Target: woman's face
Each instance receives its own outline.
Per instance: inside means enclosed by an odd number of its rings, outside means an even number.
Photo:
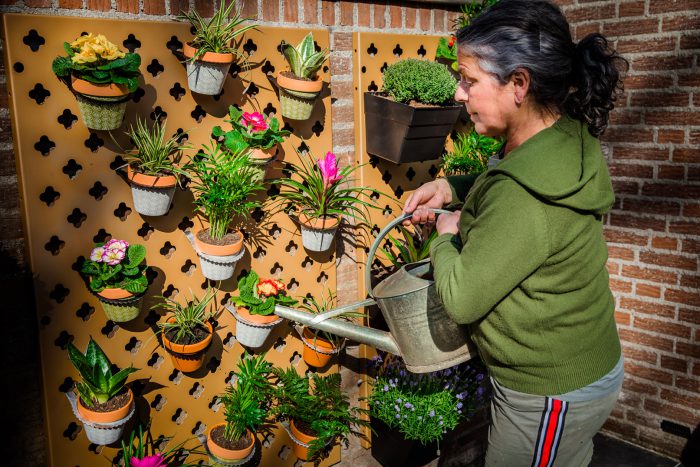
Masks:
[[[459,72],[461,79],[455,94],[455,100],[464,103],[476,130],[479,134],[492,137],[497,137],[506,135],[510,120],[516,108],[514,97],[514,89],[510,82],[504,85],[500,84],[494,76],[486,72],[480,67],[476,58],[472,56],[459,53],[458,58]]]

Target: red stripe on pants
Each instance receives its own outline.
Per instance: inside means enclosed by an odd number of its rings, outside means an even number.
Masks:
[[[548,465],[551,452],[558,426],[559,417],[562,407],[562,401],[556,399],[552,399],[552,409],[548,417],[547,430],[544,442],[541,448],[542,454],[538,467],[545,467]]]

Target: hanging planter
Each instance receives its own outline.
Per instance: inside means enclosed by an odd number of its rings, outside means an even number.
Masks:
[[[170,207],[175,191],[177,184],[177,178],[173,175],[153,176],[140,173],[133,170],[130,164],[127,170],[134,202],[134,207],[139,214],[150,216],[160,216],[166,214]]]
[[[236,320],[236,340],[243,346],[255,349],[262,347],[274,328],[281,323],[283,319],[273,314],[265,316],[252,314],[244,307],[238,307],[233,314]]]
[[[220,93],[223,88],[229,69],[235,58],[234,53],[220,53],[208,52],[202,53],[195,59],[199,51],[186,42],[183,48],[183,54],[188,59],[186,67],[189,88],[192,92],[207,95],[216,95]]]
[[[339,352],[339,348],[331,341],[316,334],[309,329],[305,327],[302,334],[302,340],[304,345],[302,355],[303,359],[307,365],[319,368],[325,367],[330,362],[331,358]]]
[[[126,424],[134,413],[133,392],[127,388],[125,394],[116,397],[108,403],[116,405],[123,404],[112,410],[102,411],[102,408],[98,411],[87,408],[81,398],[77,399],[76,408],[77,406],[78,417],[83,423],[88,440],[94,444],[103,445],[108,445],[117,441],[121,438]]]
[[[262,182],[266,178],[267,170],[276,157],[277,147],[276,145],[266,150],[255,148],[251,150],[250,159],[251,166],[255,174],[253,180],[257,182]]]
[[[290,420],[290,432],[293,442],[292,449],[295,455],[301,460],[306,461],[310,460],[309,452],[308,452],[310,443],[319,437],[307,434],[301,431],[296,425],[294,420]]]
[[[113,84],[95,84],[71,76],[71,85],[76,97],[81,115],[84,123],[87,128],[95,130],[113,130],[120,127],[124,118],[127,103],[130,98],[130,94],[126,86]]]
[[[298,217],[300,225],[303,245],[307,250],[315,252],[324,252],[330,249],[342,217],[335,217],[311,218],[302,212]]]
[[[207,448],[210,458],[211,463],[217,465],[231,465],[235,463],[237,465],[250,457],[253,451],[255,443],[255,438],[250,430],[246,430],[245,434],[242,439],[231,442],[227,440],[224,436],[226,425],[225,421],[212,426],[208,431],[207,436]]]
[[[105,288],[103,291],[95,293],[108,319],[116,323],[126,322],[131,321],[138,317],[141,311],[144,295],[143,293],[136,295],[121,288]]]
[[[164,347],[170,355],[175,368],[185,373],[193,372],[199,369],[203,364],[205,355],[212,343],[213,329],[211,323],[205,322],[208,333],[203,339],[192,344],[184,344],[176,343],[170,340],[167,332],[163,332],[162,337]],[[175,321],[175,318],[171,318],[167,321],[171,323]]]
[[[237,261],[240,260],[244,253],[243,244],[243,234],[239,231],[229,232],[221,240],[215,240],[211,238],[209,229],[198,230],[194,235],[194,241],[195,249],[199,258],[202,274],[208,279],[216,281],[226,280],[232,277],[234,272]]]

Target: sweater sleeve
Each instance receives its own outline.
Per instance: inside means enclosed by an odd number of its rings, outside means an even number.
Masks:
[[[452,202],[445,207],[449,208],[454,208],[460,205],[464,202],[469,191],[472,187],[480,174],[471,174],[467,175],[458,175],[445,177],[450,187],[452,194]]]
[[[449,315],[458,323],[465,324],[479,320],[542,264],[549,255],[546,217],[541,202],[512,180],[499,180],[488,187],[480,197],[476,216],[468,227],[468,231],[464,232],[465,225],[459,225],[466,243],[461,242],[460,237],[449,234],[440,235],[431,245],[431,257],[437,291]]]

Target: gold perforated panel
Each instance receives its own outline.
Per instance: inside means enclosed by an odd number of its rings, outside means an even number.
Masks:
[[[122,148],[130,148],[122,131],[139,116],[151,119],[166,118],[168,134],[190,130],[189,143],[196,148],[209,140],[212,127],[223,122],[229,105],[235,103],[249,111],[278,112],[279,102],[267,74],[283,69],[286,62],[277,48],[283,38],[292,43],[300,42],[307,30],[263,27],[246,35],[241,46],[250,54],[251,72],[228,77],[222,96],[192,95],[187,88],[184,66],[172,51],[191,38],[187,24],[18,15],[5,15],[3,24],[14,136],[29,257],[35,278],[36,301],[39,315],[45,410],[52,465],[105,466],[118,455],[118,447],[89,445],[63,394],[71,389],[76,376],[64,348],[71,341],[84,350],[90,335],[96,339],[114,363],[121,367],[132,364],[141,370],[130,377],[142,419],[152,418],[152,436],[174,436],[175,444],[205,431],[206,426],[223,420],[223,410],[215,404],[215,396],[223,391],[244,350],[235,340],[235,320],[226,310],[219,318],[214,343],[206,355],[204,368],[189,376],[174,370],[169,357],[153,336],[160,315],[149,310],[159,295],[173,296],[179,292],[201,294],[207,283],[200,272],[198,260],[183,232],[201,222],[193,216],[192,193],[179,189],[167,216],[144,218],[134,210],[130,189],[120,172]],[[88,130],[81,120],[75,97],[51,72],[51,60],[63,53],[62,44],[85,32],[101,33],[124,49],[135,48],[142,58],[140,89],[129,103],[123,127],[111,133]],[[253,268],[263,276],[281,277],[296,297],[328,288],[335,290],[335,268],[333,254],[309,254],[304,250],[296,227],[285,214],[270,215],[260,210],[245,228],[247,253],[239,263],[233,279],[224,282],[216,299],[223,304],[234,289],[241,270]],[[79,257],[88,255],[94,243],[112,237],[146,245],[148,263],[156,272],[139,318],[119,325],[108,321],[96,299],[87,292],[75,268]],[[332,148],[330,94],[326,91],[308,122],[290,122],[294,135],[286,142],[271,176],[278,176],[285,160],[294,160],[302,137],[316,156]],[[288,324],[283,324],[268,341],[267,359],[280,367],[294,363],[300,372],[308,371],[301,358],[301,343]],[[290,466],[296,462],[288,435],[278,427],[271,436],[262,440],[262,466]],[[315,29],[314,36],[321,48],[329,45],[328,31]],[[337,463],[340,455],[337,446],[323,465]],[[329,82],[328,68],[321,75]]]

